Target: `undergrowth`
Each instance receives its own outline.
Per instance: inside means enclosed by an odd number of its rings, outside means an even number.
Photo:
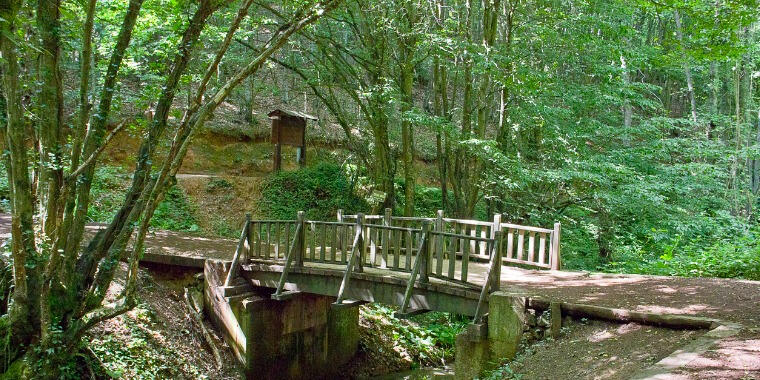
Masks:
[[[91,195],[91,201],[87,214],[89,222],[109,223],[121,206],[132,174],[117,166],[101,166],[96,169],[95,178],[92,184]],[[151,227],[168,230],[193,232],[199,230],[192,213],[193,209],[182,189],[173,185],[167,192],[163,201],[159,204],[151,221]]]
[[[365,200],[357,196],[353,186],[347,175],[340,166],[330,163],[323,162],[311,167],[304,168],[296,171],[282,171],[273,175],[263,189],[260,204],[262,213],[272,219],[294,219],[299,211],[305,211],[307,218],[319,220],[334,220],[338,209],[342,209],[349,214],[366,211],[368,206]]]
[[[118,328],[123,329],[119,334],[111,333],[93,337],[89,343],[89,347],[102,363],[101,369],[106,372],[104,375],[109,378],[162,379],[185,378],[190,374],[193,378],[200,379],[208,378],[199,368],[157,341],[153,334],[159,332],[151,327],[160,322],[155,313],[148,304],[140,304],[129,313],[135,317],[124,316],[117,319],[123,323]]]
[[[435,366],[444,364],[454,359],[456,335],[470,322],[466,318],[442,312],[431,312],[405,319],[399,319],[394,316],[395,308],[380,304],[369,304],[360,309],[362,321],[368,324],[371,331],[380,331],[376,335],[382,335],[391,338],[394,345],[394,351],[407,354],[414,365],[426,366],[431,365]]]
[[[739,236],[725,236],[712,241],[696,240],[682,245],[680,237],[672,238],[670,243],[666,244],[660,255],[654,255],[643,250],[622,254],[609,263],[600,267],[601,270],[620,273],[633,273],[674,276],[737,278],[753,280],[760,280],[760,229],[754,229],[743,235]]]

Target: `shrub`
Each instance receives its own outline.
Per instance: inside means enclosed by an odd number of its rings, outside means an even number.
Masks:
[[[124,201],[124,195],[128,187],[130,175],[121,168],[113,166],[100,166],[96,170],[91,192],[91,203],[88,209],[88,220],[92,222],[109,223]],[[158,206],[151,221],[151,227],[162,229],[180,231],[196,231],[198,227],[193,217],[191,206],[182,190],[178,186],[173,186],[167,192],[164,199]]]
[[[357,195],[345,172],[339,166],[329,163],[320,163],[314,166],[290,172],[283,171],[273,175],[263,188],[261,200],[261,211],[268,217],[278,219],[293,219],[300,210],[305,211],[307,218],[325,220],[333,220],[338,209],[342,209],[347,213],[365,212],[369,207],[367,203]]]
[[[756,228],[742,235],[726,235],[722,237],[715,238],[710,241],[701,238],[682,245],[680,237],[671,238],[670,243],[665,245],[661,255],[657,256],[640,251],[623,255],[600,269],[614,272],[696,277],[740,278],[760,281],[760,229]]]
[[[151,221],[151,226],[155,228],[168,230],[193,232],[198,230],[199,228],[194,219],[191,206],[185,194],[180,188],[175,185],[168,190],[163,201],[158,206]]]

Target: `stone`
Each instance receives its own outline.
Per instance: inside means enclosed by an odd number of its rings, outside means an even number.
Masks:
[[[328,344],[327,363],[346,363],[355,355],[358,349],[360,337],[359,324],[359,306],[345,307],[336,307],[332,304],[328,312],[327,327],[328,336],[327,340]]]
[[[550,323],[550,318],[549,313],[542,313],[540,317],[539,317],[537,321],[536,326],[543,328],[549,327]]]

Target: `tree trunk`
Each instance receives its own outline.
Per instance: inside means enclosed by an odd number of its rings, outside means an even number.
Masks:
[[[697,111],[693,81],[691,73],[690,66],[684,45],[684,41],[681,20],[678,10],[674,10],[674,17],[676,25],[676,33],[680,44],[680,48],[685,60],[684,65],[684,69],[687,85],[687,91],[691,109],[691,119],[695,126],[697,121]]]

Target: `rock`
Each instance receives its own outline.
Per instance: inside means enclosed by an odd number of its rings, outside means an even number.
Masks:
[[[544,312],[546,313],[542,313],[540,317],[539,317],[536,325],[539,327],[545,328],[549,326],[550,324],[550,320],[549,313]]]

